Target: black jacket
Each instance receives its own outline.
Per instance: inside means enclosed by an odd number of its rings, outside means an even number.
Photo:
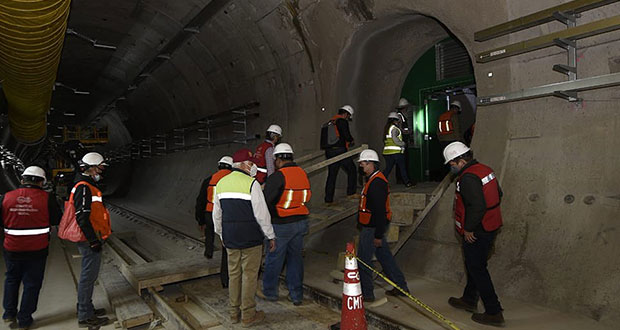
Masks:
[[[342,148],[346,147],[346,142],[353,142],[353,138],[350,132],[349,126],[349,122],[346,119],[340,118],[336,120],[336,126],[338,130],[339,135],[339,139],[338,142],[331,148]]]
[[[373,180],[368,189],[366,197],[367,199],[366,208],[371,211],[371,218],[368,224],[363,226],[375,228],[375,239],[382,239],[388,226],[388,221],[386,217],[386,201],[388,197],[388,183],[380,179]]]
[[[280,199],[284,190],[285,182],[284,176],[281,172],[276,170],[273,174],[268,177],[263,191],[265,198],[271,217],[272,224],[283,224],[296,222],[302,220],[307,219],[307,215],[300,215],[290,216],[285,218],[279,217],[276,208],[276,206]],[[293,162],[284,165],[283,167],[290,167],[297,166],[297,164]]]
[[[89,187],[85,185],[80,185],[76,190],[74,194],[74,203],[76,214],[76,219],[79,226],[88,242],[92,243],[98,240],[90,221],[92,199],[92,195]],[[90,176],[81,173],[77,173],[74,181],[74,185],[81,181],[85,181],[94,186],[98,186]]]
[[[212,221],[211,212],[206,212],[207,198],[207,190],[209,183],[211,180],[212,176],[210,176],[204,180],[201,185],[199,193],[196,199],[195,210],[195,218],[199,225],[205,225],[207,221]]]
[[[53,193],[48,193],[48,210],[49,220],[50,226],[56,226],[59,224],[62,217],[62,212]],[[48,254],[48,248],[38,251],[16,252],[5,251],[5,255],[10,258],[15,260],[20,259],[34,259],[47,256]],[[4,195],[0,196],[0,226],[4,227],[2,216],[2,206]],[[34,185],[25,184],[20,186],[19,188],[29,188],[42,189],[40,186]]]
[[[485,232],[482,225],[482,220],[486,211],[487,207],[482,188],[482,183],[479,177],[472,173],[465,173],[460,180],[460,193],[462,197],[465,209],[465,223],[464,230],[470,232]],[[458,175],[471,166],[478,163],[478,161],[474,159],[465,165]],[[498,182],[498,186],[500,199],[504,195]]]

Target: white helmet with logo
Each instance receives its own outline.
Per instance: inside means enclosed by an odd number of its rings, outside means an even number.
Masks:
[[[102,166],[106,166],[108,165],[105,161],[104,157],[100,154],[96,152],[90,152],[86,154],[85,154],[80,161],[81,165],[95,166],[104,165]]]
[[[451,143],[447,146],[445,148],[443,151],[443,155],[445,160],[445,164],[447,164],[452,160],[460,156],[461,156],[470,151],[470,148],[465,145],[464,143],[456,141]]]
[[[45,184],[46,181],[46,177],[45,172],[41,167],[35,166],[30,166],[26,168],[22,174],[22,177],[29,176],[41,178],[42,178]]]
[[[280,126],[275,124],[273,124],[268,127],[267,132],[269,132],[277,134],[281,136],[282,136],[282,130]]]
[[[354,108],[350,105],[345,105],[340,108],[341,110],[345,110],[347,112],[352,116],[354,115]]]
[[[400,98],[399,103],[397,108],[404,108],[410,105],[410,104],[407,99],[403,98]]]
[[[218,162],[218,164],[226,164],[230,166],[234,166],[233,165],[232,157],[228,156],[223,156]]]
[[[377,153],[374,150],[370,149],[366,149],[361,152],[359,157],[358,162],[367,161],[379,162],[379,158]]]

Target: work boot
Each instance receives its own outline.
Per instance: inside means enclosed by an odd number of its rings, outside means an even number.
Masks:
[[[503,313],[501,312],[496,313],[498,314],[489,314],[485,313],[474,313],[471,318],[475,322],[487,325],[499,327],[503,327],[505,325],[505,321],[503,317]]]
[[[93,327],[95,328],[103,326],[108,324],[109,319],[106,317],[100,317],[94,316],[88,319],[78,321],[79,328],[88,328]]]
[[[472,303],[467,302],[462,298],[450,297],[448,301],[449,304],[453,307],[458,309],[462,309],[470,312],[475,313],[477,312],[477,304],[470,304]]]
[[[247,319],[242,320],[242,325],[244,328],[251,327],[262,322],[265,318],[265,313],[262,311],[256,311],[254,317]]]

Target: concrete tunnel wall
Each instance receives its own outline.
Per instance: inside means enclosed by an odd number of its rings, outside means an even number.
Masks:
[[[283,127],[286,141],[301,155],[318,149],[318,130],[340,104],[349,103],[355,106],[354,134],[358,143],[367,142],[374,148],[380,148],[385,115],[397,101],[404,78],[419,55],[447,34],[443,26],[466,46],[470,54],[563,28],[554,22],[481,44],[472,40],[475,31],[558,4],[563,1],[407,1],[389,0],[295,1],[291,8],[277,1],[231,1],[225,9],[214,16],[190,42],[183,46],[130,96],[124,106],[106,116],[107,123],[125,122],[126,128],[115,124],[112,139],[119,145],[177,127],[223,109],[258,99],[261,117],[251,122],[249,132],[262,134],[267,125],[276,121]],[[500,297],[506,296],[579,313],[608,324],[620,321],[620,259],[616,220],[619,208],[617,166],[619,159],[615,146],[618,141],[618,88],[580,93],[586,101],[581,109],[560,99],[548,98],[478,108],[476,131],[473,146],[477,158],[496,169],[506,195],[502,205],[505,222],[489,265]],[[130,185],[124,201],[178,222],[178,226],[191,230],[194,198],[202,179],[215,169],[217,158],[238,149],[239,145],[226,145],[132,162]],[[405,271],[440,280],[465,283],[461,254],[451,219],[452,192],[447,193],[398,257]],[[551,70],[552,65],[567,61],[564,51],[552,48],[484,64],[474,64],[479,96],[566,80]],[[620,52],[617,31],[579,41],[579,77],[587,77],[619,71],[613,59]],[[587,22],[619,14],[618,6],[609,6],[583,14],[582,20]],[[313,176],[314,202],[321,202],[325,175]],[[571,205],[563,200],[568,193],[576,198]],[[594,196],[591,204],[583,203],[587,196]],[[298,13],[298,19],[292,19],[291,12]]]

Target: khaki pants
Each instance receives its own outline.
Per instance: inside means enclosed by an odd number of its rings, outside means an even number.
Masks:
[[[253,318],[256,312],[255,305],[256,307],[255,296],[257,290],[258,274],[262,258],[262,253],[263,245],[253,247],[244,249],[227,249],[228,259],[229,285],[230,313],[231,317],[237,317],[241,312],[241,318],[245,320]]]

